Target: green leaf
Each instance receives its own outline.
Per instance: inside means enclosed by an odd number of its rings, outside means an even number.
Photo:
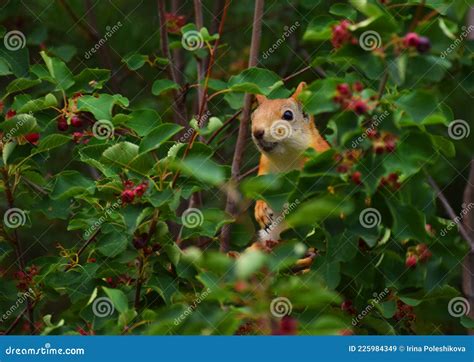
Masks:
[[[58,102],[56,98],[53,94],[49,93],[43,98],[41,98],[29,101],[22,106],[18,109],[18,113],[22,113],[35,112],[46,109],[52,107],[57,106]]]
[[[179,131],[184,128],[176,124],[170,123],[163,123],[157,127],[142,139],[141,144],[140,142],[139,152],[142,153],[148,152],[157,148],[161,146],[161,144],[169,139],[179,132]]]
[[[95,187],[95,183],[78,172],[76,171],[68,170],[60,173],[56,176],[52,192],[50,196],[53,200],[56,200],[70,198],[76,195],[83,194],[93,194]]]
[[[74,83],[73,75],[69,69],[64,62],[57,58],[50,57],[43,51],[41,51],[40,54],[44,61],[51,77],[53,78],[58,89],[62,90],[66,90],[71,87]]]
[[[14,137],[18,137],[18,136],[30,133],[35,130],[37,126],[37,122],[35,117],[29,114],[18,114],[12,118],[0,124],[0,129],[4,132],[3,136],[6,141]]]
[[[104,287],[102,287],[104,291],[110,299],[112,302],[116,310],[120,313],[125,313],[129,309],[128,304],[128,300],[126,296],[121,290]]]
[[[237,260],[235,267],[235,272],[237,277],[241,279],[245,279],[251,276],[259,270],[264,264],[266,260],[266,256],[261,252],[257,250],[251,250],[242,254]]]
[[[97,248],[100,253],[105,256],[111,258],[115,257],[124,252],[126,249],[128,241],[127,237],[123,233],[116,231],[118,232],[113,232],[105,234],[98,240],[97,244]]]
[[[118,105],[122,107],[128,107],[129,103],[128,99],[118,94],[113,95],[107,94],[101,94],[97,97],[91,96],[83,96],[79,98],[77,104],[78,110],[83,111],[88,111],[92,113],[97,120],[112,120],[112,111],[114,106]]]
[[[6,88],[7,93],[5,94],[10,94],[22,91],[28,89],[37,85],[41,83],[41,81],[39,80],[35,80],[23,78],[16,78],[18,79],[14,79],[11,83],[10,82]]]
[[[164,92],[174,89],[179,89],[178,85],[172,81],[167,79],[161,79],[155,81],[152,86],[152,94],[157,96]]]
[[[140,69],[149,59],[150,58],[146,55],[134,53],[134,54],[127,55],[122,61],[127,65],[129,69],[134,70],[134,71]]]
[[[156,111],[149,109],[145,109],[141,110],[136,110],[129,114],[130,118],[126,120],[125,125],[137,133],[141,137],[145,136],[161,123],[161,119],[159,115]]]
[[[344,18],[349,19],[353,21],[356,19],[357,13],[350,5],[343,3],[337,3],[335,4],[334,4],[330,7],[329,12],[334,15],[340,16]]]
[[[311,21],[303,36],[303,41],[322,41],[331,39],[331,33],[332,35],[331,26],[338,22],[332,18],[328,16],[318,16],[311,20]]]
[[[55,148],[59,147],[67,143],[71,142],[71,138],[68,136],[63,135],[59,134],[51,134],[42,139],[40,139],[36,152],[39,152],[48,151]]]
[[[110,77],[111,71],[107,69],[87,68],[83,70],[78,75],[74,76],[75,85],[67,91],[71,93],[76,92],[91,92],[97,89],[102,89],[104,84],[108,81]]]
[[[242,92],[268,95],[276,87],[280,85],[281,80],[279,76],[273,72],[266,69],[258,68],[248,68],[241,73],[235,76],[232,76],[228,82],[231,90],[235,92]]]
[[[416,90],[411,92],[400,97],[395,103],[398,106],[403,110],[410,116],[412,120],[419,124],[420,123],[425,123],[427,118],[435,113],[439,113],[438,106],[438,101],[436,97],[431,93],[427,91],[423,90]]]
[[[305,225],[313,225],[316,223],[329,217],[337,217],[341,215],[341,213],[348,214],[352,212],[354,206],[350,200],[343,199],[333,196],[324,196],[311,199],[302,203],[290,214],[286,218],[287,223],[291,226],[294,227]]]
[[[181,170],[184,174],[206,183],[214,185],[218,185],[223,183],[225,179],[225,172],[223,167],[217,164],[213,161],[207,158],[200,156],[190,156],[181,161],[175,161],[176,167]]]
[[[403,205],[393,198],[386,201],[392,214],[393,220],[393,238],[402,241],[412,238],[423,242],[426,238],[425,223],[426,225],[425,215],[411,205]]]

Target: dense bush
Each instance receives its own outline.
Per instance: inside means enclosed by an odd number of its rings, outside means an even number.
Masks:
[[[198,29],[191,2],[173,12],[169,3],[160,23],[155,2],[138,5],[121,1],[84,8],[81,1],[34,1],[29,6],[10,1],[1,11],[0,77],[2,98],[0,102],[2,223],[0,234],[0,312],[4,313],[0,327],[6,333],[96,334],[461,334],[473,321],[452,308],[461,296],[461,263],[469,247],[436,204],[436,192],[428,182],[430,176],[445,188],[452,205],[459,205],[473,143],[468,120],[473,89],[471,28],[463,27],[468,7],[465,1],[352,1],[341,3],[304,1],[266,3],[263,18],[261,42],[257,66],[247,69],[247,57],[258,46],[250,42],[254,1],[232,2],[225,12],[223,2],[203,2],[205,27]],[[240,120],[245,122],[244,93],[285,99],[303,79],[309,84],[299,98],[332,148],[323,154],[308,150],[304,169],[279,175],[255,176],[258,154],[247,136],[238,178],[231,170]],[[291,228],[281,236],[284,242],[261,251],[245,251],[259,230],[253,216],[253,203],[263,198],[276,210],[293,205],[285,218]],[[294,263],[306,254],[315,258],[309,271],[297,270]],[[225,225],[230,232],[229,248],[220,232]],[[226,199],[235,204],[234,211],[226,214]]]

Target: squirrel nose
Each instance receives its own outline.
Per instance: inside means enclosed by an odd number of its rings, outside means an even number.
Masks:
[[[263,138],[265,131],[263,130],[257,130],[253,132],[254,137],[258,140],[261,140]]]

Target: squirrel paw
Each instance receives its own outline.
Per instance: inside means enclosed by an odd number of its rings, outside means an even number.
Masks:
[[[267,204],[267,203],[262,200],[258,200],[256,201],[255,212],[255,218],[257,222],[258,222],[262,229],[271,225],[273,216],[274,215],[273,211]]]

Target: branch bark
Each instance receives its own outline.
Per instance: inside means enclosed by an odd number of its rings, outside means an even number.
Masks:
[[[474,319],[474,243],[473,245],[474,237],[474,210],[472,210],[464,217],[463,221],[466,231],[471,238],[470,251],[463,261],[463,290],[468,300],[470,307],[469,317]],[[468,206],[474,203],[474,159],[472,159],[471,164],[470,171],[466,187],[464,193],[463,201],[467,208]],[[472,328],[468,333],[474,334]]]
[[[18,229],[14,229],[13,234],[13,238],[10,238],[14,248],[18,265],[20,270],[24,273],[26,272],[25,270],[26,264],[21,243],[17,230]],[[6,168],[2,168],[1,172],[4,185],[4,190],[7,202],[8,208],[10,209],[14,208],[14,198],[12,190],[10,185],[8,172]],[[33,307],[30,300],[27,300],[28,324],[29,322],[30,333],[34,334],[35,329],[34,320],[34,316]]]
[[[246,93],[244,100],[244,106],[235,150],[231,168],[231,184],[237,184],[240,172],[243,154],[247,140],[247,134],[251,111],[252,95]],[[253,67],[257,65],[261,34],[262,23],[264,4],[264,0],[256,0],[253,22],[252,38],[251,43],[248,67]],[[220,250],[223,252],[228,252],[230,245],[230,236],[231,228],[229,223],[222,228],[220,239]],[[225,209],[228,214],[235,215],[237,210],[237,204],[232,195],[232,190],[227,195],[226,207]]]
[[[166,24],[165,0],[158,0],[158,8],[159,18],[161,51],[163,55],[169,62],[168,70],[171,78],[176,84],[180,84],[178,75],[179,71],[176,66],[176,63],[174,62],[169,50],[168,36],[167,31]],[[179,91],[175,90],[174,92],[173,113],[175,122],[180,125],[185,126],[187,125],[187,118],[184,97],[180,96]]]

